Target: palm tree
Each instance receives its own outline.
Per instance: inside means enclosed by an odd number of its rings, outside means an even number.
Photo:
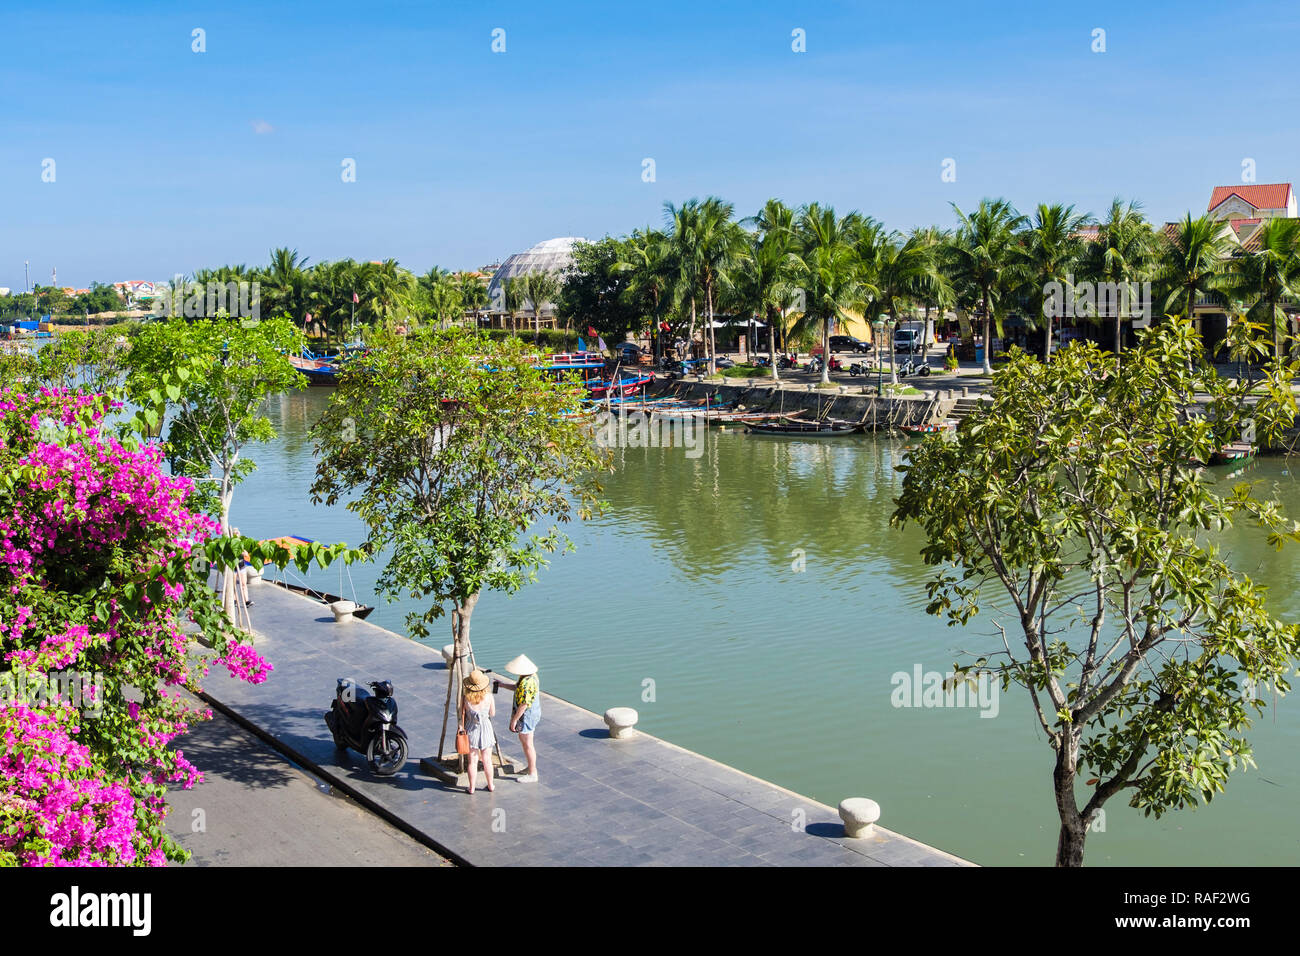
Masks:
[[[1134,283],[1150,279],[1154,272],[1159,244],[1157,235],[1140,211],[1142,205],[1136,201],[1122,202],[1119,198],[1115,198],[1105,219],[1099,224],[1097,240],[1085,248],[1081,264],[1082,271],[1091,281],[1111,283],[1116,285]],[[1117,311],[1114,330],[1115,355],[1118,367],[1122,350],[1122,325],[1124,316]]]
[[[540,343],[541,313],[543,305],[554,303],[559,294],[560,282],[556,272],[540,270],[528,273],[521,277],[523,285],[523,291],[534,318],[534,344]]]
[[[1168,292],[1164,302],[1164,310],[1167,314],[1180,301],[1185,302],[1185,315],[1189,321],[1193,318],[1197,298],[1204,295],[1216,300],[1222,298],[1221,291],[1227,284],[1227,264],[1232,242],[1231,231],[1224,223],[1206,215],[1193,219],[1189,212],[1177,227],[1172,237],[1167,240],[1159,277]]]
[[[467,273],[457,276],[457,283],[464,310],[475,313],[475,325],[477,328],[477,313],[489,303],[489,297],[487,287],[478,276]]]
[[[980,308],[983,318],[984,352],[984,373],[991,374],[991,347],[994,316],[996,312],[1000,335],[1001,317],[1007,287],[1015,276],[1016,250],[1016,234],[1027,222],[1005,199],[990,200],[981,200],[978,208],[969,217],[953,204],[960,223],[955,244],[957,273],[979,291]]]
[[[612,268],[617,271],[630,273],[624,294],[629,303],[643,303],[648,296],[651,304],[650,326],[657,362],[662,353],[659,324],[662,320],[663,310],[671,298],[673,275],[676,266],[668,238],[661,232],[648,228],[644,230],[635,230],[624,245],[624,255]]]
[[[1246,314],[1249,320],[1266,326],[1272,331],[1275,358],[1281,358],[1284,335],[1289,338],[1288,317],[1281,300],[1300,296],[1300,220],[1278,218],[1267,221],[1258,234],[1260,248],[1235,260],[1230,286],[1237,295],[1255,303]]]
[[[795,262],[792,258],[796,240],[793,211],[778,200],[769,198],[760,212],[746,221],[757,228],[741,261],[739,280],[747,306],[764,318],[768,327],[769,351],[772,378],[776,383],[780,380],[776,356],[776,340],[778,328],[783,325],[785,308],[795,293]]]
[[[697,317],[697,292],[701,270],[698,238],[700,214],[700,200],[692,198],[678,207],[670,202],[664,202],[664,216],[670,257],[675,266],[674,296],[683,303],[689,302],[689,320],[687,342],[693,344]]]
[[[861,216],[854,211],[839,219],[832,208],[811,204],[802,208],[797,219],[798,251],[791,257],[804,293],[804,311],[792,330],[797,334],[821,333],[823,347],[822,384],[829,384],[830,336],[836,323],[847,318],[848,310],[862,308],[876,291],[863,281],[861,261],[854,245],[863,223]]]
[[[271,251],[269,266],[258,274],[263,289],[262,298],[271,314],[285,313],[296,323],[302,323],[308,310],[308,303],[305,271],[309,260],[299,256],[298,251],[282,247]]]
[[[321,321],[328,335],[332,330],[341,336],[351,313],[352,276],[355,264],[348,260],[319,263],[308,271],[307,298],[308,307]]]
[[[913,301],[920,298],[935,287],[940,281],[933,248],[925,243],[924,238],[914,234],[904,239],[898,232],[877,237],[866,251],[859,242],[860,260],[862,264],[864,284],[874,289],[871,311],[889,315],[891,329],[896,327],[899,313]],[[897,384],[892,336],[889,343],[891,367],[891,384]]]
[[[948,277],[952,269],[953,253],[950,232],[933,225],[914,229],[912,235],[924,246],[930,249],[934,265],[934,276],[928,288],[922,291],[920,300],[924,308],[924,340],[927,344],[935,337],[931,315],[932,309],[942,318],[944,311],[956,302],[955,291]]]
[[[518,331],[517,317],[519,312],[523,311],[526,295],[522,276],[503,279],[501,283],[505,310],[510,317],[512,332],[517,335]]]
[[[1053,325],[1058,316],[1048,305],[1047,285],[1054,282],[1064,288],[1070,281],[1082,253],[1083,241],[1078,232],[1088,221],[1088,215],[1075,213],[1073,205],[1039,204],[1034,218],[1023,238],[1022,261],[1029,288],[1028,299],[1032,305],[1035,324],[1041,318],[1044,324],[1044,341],[1043,362],[1050,361]]]
[[[381,262],[369,262],[360,267],[358,275],[361,290],[358,294],[362,311],[375,323],[391,322],[394,317],[405,314],[409,309],[417,284],[413,275],[399,266],[396,260],[390,258]]]

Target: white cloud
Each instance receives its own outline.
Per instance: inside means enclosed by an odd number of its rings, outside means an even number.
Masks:
[[[264,120],[259,119],[251,122],[252,127],[255,133],[259,135],[269,134],[274,131],[274,127],[269,123]]]

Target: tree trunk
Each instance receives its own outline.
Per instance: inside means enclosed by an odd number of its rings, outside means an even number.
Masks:
[[[1282,346],[1281,327],[1278,319],[1276,303],[1270,298],[1270,316],[1274,341],[1274,349],[1275,359],[1281,359]]]
[[[991,315],[989,311],[989,299],[987,290],[984,291],[982,302],[984,325],[984,359],[983,370],[985,374],[992,374],[991,357],[991,334],[992,328]]]
[[[829,384],[830,356],[830,348],[829,343],[833,318],[827,318],[823,331],[822,378],[821,380],[822,384]]]
[[[1116,367],[1118,372],[1121,364],[1120,356],[1122,349],[1122,327],[1123,315],[1117,314],[1115,322],[1115,341]]]
[[[692,293],[691,300],[691,317],[686,350],[689,353],[694,351],[694,333],[697,321],[696,302],[694,295]],[[684,360],[688,357],[695,357],[688,354],[680,357]],[[683,371],[685,370],[685,366],[683,366]]]
[[[1055,316],[1049,315],[1046,318],[1045,340],[1043,357],[1044,365],[1050,361],[1054,320]]]
[[[453,613],[454,656],[448,677],[449,685],[444,710],[439,746],[437,754],[439,759],[445,752],[445,741],[448,719],[452,709],[453,698],[455,703],[455,712],[459,721],[460,706],[463,679],[467,675],[464,665],[469,658],[471,650],[470,637],[471,615],[479,597],[477,592],[463,599]]]
[[[707,366],[710,374],[716,371],[716,341],[714,335],[714,314],[712,294],[712,281],[706,281],[705,286],[707,318],[708,323],[707,338],[708,360]]]
[[[892,311],[889,314],[890,321],[888,342],[889,346],[889,355],[891,371],[891,386],[895,386],[898,384],[896,364],[895,360],[896,352],[896,346],[894,334],[896,327],[896,320]]]
[[[1060,823],[1056,861],[1056,867],[1082,867],[1087,826],[1077,808],[1074,790],[1077,766],[1077,744],[1067,731],[1058,747],[1056,765],[1054,771],[1054,787]]]
[[[767,316],[769,332],[769,347],[772,379],[775,383],[780,381],[778,370],[776,352],[776,325],[773,319],[773,314],[776,310],[770,307],[767,310]]]

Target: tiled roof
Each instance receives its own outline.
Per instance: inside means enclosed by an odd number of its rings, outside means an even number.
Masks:
[[[1231,196],[1236,195],[1256,209],[1275,209],[1286,208],[1293,188],[1289,182],[1278,184],[1267,184],[1220,186],[1214,188],[1207,210],[1212,211]]]

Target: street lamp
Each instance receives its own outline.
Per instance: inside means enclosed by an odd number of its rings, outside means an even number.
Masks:
[[[882,314],[871,324],[875,331],[878,378],[877,395],[881,394],[883,382],[883,362],[880,355],[880,346],[881,338],[892,325],[892,321],[886,314]]]

